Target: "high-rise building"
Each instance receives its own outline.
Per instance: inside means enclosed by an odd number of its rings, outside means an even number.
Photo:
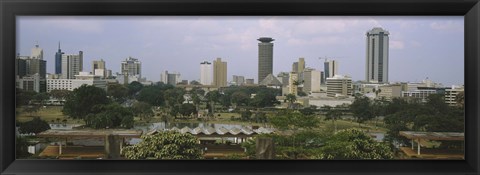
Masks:
[[[295,81],[298,81],[298,75],[297,73],[292,71],[293,72],[290,72],[289,80],[288,91],[289,94],[297,95],[298,93],[298,89],[297,85],[294,84]]]
[[[15,63],[16,69],[16,87],[27,91],[44,92],[46,91],[46,60],[43,60],[43,48],[42,50],[37,43],[34,48],[32,48],[31,52],[31,56],[17,56]]]
[[[304,58],[299,58],[299,61],[298,62],[294,62],[292,65],[292,70],[293,72],[297,72],[298,76],[298,81],[302,81],[303,79],[303,74],[305,67],[305,63]]]
[[[338,74],[338,62],[334,60],[326,60],[324,63],[324,71],[325,79],[327,78],[331,78],[337,74]]]
[[[303,91],[307,93],[314,92],[320,92],[321,76],[321,72],[314,69],[308,68],[306,69],[304,69],[304,73],[303,74],[304,82]]]
[[[34,48],[31,49],[31,54],[30,58],[33,59],[38,59],[43,60],[43,49],[39,47],[38,43],[37,43]]]
[[[241,76],[233,75],[233,79],[231,80],[236,84],[234,85],[240,86],[244,84],[245,84],[245,80],[244,76]]]
[[[299,58],[299,61],[298,62],[294,62],[292,65],[292,71],[299,73],[303,72],[305,68],[305,63],[304,58]]]
[[[275,40],[272,38],[266,37],[262,37],[256,40],[260,41],[260,43],[258,43],[258,80],[256,81],[260,82],[266,77],[270,74],[273,74],[273,43],[270,43]]]
[[[141,63],[138,59],[130,57],[129,57],[122,61],[121,66],[121,73],[125,75],[132,76],[138,75],[138,77],[141,77]]]
[[[62,56],[64,53],[63,51],[62,53],[60,46],[60,41],[58,44],[58,50],[55,54],[55,74],[60,74],[63,72],[61,71],[62,65]]]
[[[107,77],[106,73],[107,75],[106,64],[105,62],[102,58],[100,61],[96,60],[92,61],[92,71],[93,75],[98,75],[102,77],[103,78]]]
[[[62,57],[62,73],[61,78],[64,79],[75,79],[75,75],[79,75],[80,72],[83,71],[83,52],[81,51],[80,50],[78,55],[68,54],[63,54]]]
[[[389,32],[381,28],[376,27],[366,33],[366,44],[367,42],[366,51],[366,55],[365,78],[367,82],[378,83],[383,83],[388,82],[389,60]]]
[[[26,74],[29,75],[33,75],[38,73],[41,79],[45,79],[46,77],[46,60],[36,59],[35,59],[30,58],[25,60],[26,62]]]
[[[160,82],[164,83],[165,84],[175,85],[173,86],[177,85],[176,84],[181,82],[181,75],[178,73],[168,73],[168,71],[165,71],[161,73],[161,77]]]
[[[200,63],[200,83],[203,85],[212,85],[213,79],[212,64],[209,62],[205,61]]]
[[[222,62],[221,58],[217,58],[213,63],[213,85],[217,86],[218,87],[223,87],[227,86],[227,62]]]
[[[16,77],[17,76],[20,78],[26,75],[27,74],[26,69],[26,60],[24,59],[22,59],[18,57],[15,60],[15,64],[16,70],[15,68],[16,73]]]
[[[351,77],[340,75],[336,75],[331,78],[326,78],[327,92],[327,96],[329,97],[333,97],[350,96],[353,94],[353,90],[352,81]]]

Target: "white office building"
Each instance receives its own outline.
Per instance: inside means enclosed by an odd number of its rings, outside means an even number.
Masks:
[[[213,70],[212,63],[205,61],[200,63],[200,83],[203,85],[212,85],[213,81]]]
[[[352,96],[353,94],[353,90],[352,81],[351,77],[340,75],[335,75],[334,77],[326,79],[327,91],[327,96],[330,97],[341,97]]]
[[[102,77],[97,75],[89,74],[89,72],[80,72],[80,74],[75,76],[77,78],[75,79],[55,79],[51,78],[47,79],[47,92],[49,92],[53,90],[67,90],[72,91],[77,88],[83,85],[93,85],[93,86],[107,90],[107,84],[106,80],[102,79]]]
[[[31,54],[30,58],[33,59],[38,59],[43,60],[43,49],[39,47],[38,43],[37,43],[34,48],[31,49]]]
[[[140,78],[141,76],[141,62],[137,59],[130,57],[129,57],[122,61],[121,66],[121,74],[127,75],[128,76],[132,76],[139,75]]]

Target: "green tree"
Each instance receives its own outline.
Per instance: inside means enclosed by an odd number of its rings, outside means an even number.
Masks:
[[[190,134],[184,133],[184,134],[176,132],[169,131],[167,132],[161,132],[151,135],[142,135],[142,141],[136,145],[124,147],[122,150],[122,154],[128,159],[189,159],[202,159],[202,151],[198,144],[197,145],[198,141],[196,137]]]
[[[83,85],[78,88],[73,90],[68,96],[62,111],[64,114],[76,119],[85,119],[86,116],[93,113],[93,107],[97,105],[102,105],[110,103],[107,97],[106,92],[102,89],[94,86],[88,85]]]
[[[33,99],[38,102],[41,104],[39,105],[43,105],[41,106],[45,105],[46,101],[49,100],[50,97],[49,94],[45,93],[39,93],[35,95],[34,95]]]
[[[465,99],[465,95],[464,91],[462,91],[458,93],[456,97],[456,101],[458,106],[463,109],[464,109]]]
[[[305,130],[309,130],[318,126],[320,122],[318,118],[314,116],[308,115],[303,115],[302,113],[294,111],[288,110],[287,111],[281,112],[275,116],[270,118],[269,120],[272,125],[277,129],[281,130],[282,131],[290,131],[293,133],[291,139],[293,140],[292,143],[292,148],[290,149],[303,149],[300,147],[296,148],[296,136],[299,131]],[[297,158],[297,154],[295,154],[294,158],[296,159]]]
[[[92,112],[86,117],[85,122],[86,120],[86,125],[96,129],[113,128],[133,128],[133,113],[131,109],[123,107],[117,103],[112,103],[107,105],[99,105],[95,106]]]
[[[362,96],[356,96],[353,102],[350,106],[350,110],[351,110],[354,116],[359,124],[372,119],[374,118],[373,110],[371,106],[371,101],[368,97]]]
[[[135,81],[131,82],[131,83],[127,85],[128,91],[128,95],[132,97],[133,97],[142,90],[144,86],[140,82]]]
[[[133,112],[143,120],[145,121],[149,121],[153,116],[154,114],[152,108],[152,107],[149,103],[143,102],[135,102],[132,106],[132,108]]]
[[[185,104],[180,105],[180,108],[179,113],[183,116],[187,116],[187,117],[192,115],[193,114],[197,114],[197,112],[196,108],[193,104],[187,103],[183,103]]]
[[[50,95],[54,98],[60,100],[65,100],[67,98],[71,91],[67,90],[61,90],[55,89],[50,91]]]
[[[37,93],[34,91],[26,91],[22,89],[16,88],[16,103],[17,107],[30,104],[30,102]]]
[[[16,158],[19,159],[24,159],[29,157],[33,155],[32,154],[28,152],[28,146],[30,146],[30,144],[28,142],[27,138],[23,137],[16,137],[15,145],[16,145],[15,149],[16,153]]]
[[[167,106],[172,107],[176,105],[181,104],[183,103],[185,99],[184,98],[185,93],[186,93],[184,89],[180,88],[172,88],[174,89],[169,89],[165,91],[164,96],[165,99],[167,103]]]
[[[231,99],[232,103],[233,103],[238,106],[244,106],[248,105],[250,99],[250,95],[249,95],[246,93],[242,91],[236,91],[231,95]]]
[[[246,121],[250,121],[252,114],[252,112],[248,110],[244,111],[241,113],[241,120]]]
[[[253,107],[271,107],[280,103],[276,98],[276,96],[280,94],[280,91],[272,88],[263,88],[258,90],[256,95],[255,96],[250,102],[252,102],[249,104]]]
[[[312,105],[308,107],[303,108],[298,111],[304,115],[314,115],[317,110],[317,106],[313,105]]]
[[[316,157],[322,159],[393,159],[393,153],[388,146],[384,143],[380,143],[375,141],[368,135],[362,131],[355,129],[349,129],[340,131],[327,140],[325,144],[321,149],[321,153]]]
[[[292,108],[294,103],[295,103],[297,99],[295,95],[293,94],[288,94],[287,96],[286,94],[285,101],[286,102],[288,102],[288,108],[290,109]]]
[[[201,85],[201,83],[195,80],[193,80],[189,83],[192,85]]]
[[[19,123],[19,132],[25,134],[33,133],[37,134],[39,133],[50,129],[50,125],[45,121],[40,119],[39,117],[34,117],[33,120],[22,123]]]
[[[137,96],[138,101],[146,102],[147,103],[153,106],[160,106],[165,104],[165,97],[164,90],[162,90],[162,88],[158,86],[147,86],[140,91],[138,97]]]
[[[109,84],[107,88],[107,95],[113,98],[116,102],[121,103],[123,103],[126,99],[127,98],[129,93],[129,89],[128,88],[121,84]]]
[[[206,94],[206,97],[209,103],[210,109],[210,113],[215,113],[215,107],[216,103],[220,101],[221,94],[220,93],[218,90],[214,90],[209,92]]]
[[[334,133],[337,133],[337,125],[336,121],[341,118],[341,117],[343,114],[344,113],[340,110],[339,109],[340,106],[338,105],[334,108],[330,106],[326,106],[324,107],[326,112],[325,115],[325,120],[331,120],[334,125]]]

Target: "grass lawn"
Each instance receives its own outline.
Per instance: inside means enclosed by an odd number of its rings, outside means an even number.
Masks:
[[[17,121],[24,122],[32,120],[35,117],[39,117],[43,120],[47,121],[48,123],[52,123],[52,120],[56,121],[57,117],[61,122],[63,119],[67,119],[67,124],[84,124],[83,120],[76,120],[69,118],[63,114],[61,110],[62,110],[63,106],[46,106],[46,108],[41,108],[36,114],[34,113],[31,117],[29,113],[23,112],[23,108],[17,108],[18,113],[16,117]]]

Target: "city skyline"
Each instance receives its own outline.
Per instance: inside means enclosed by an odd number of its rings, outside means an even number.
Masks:
[[[232,75],[240,75],[248,79],[254,78],[256,83],[262,80],[257,80],[258,44],[257,39],[261,37],[271,37],[275,39],[273,53],[273,72],[275,76],[280,72],[289,72],[292,64],[300,58],[305,58],[306,66],[323,71],[323,62],[318,57],[329,57],[339,62],[339,74],[351,76],[354,81],[364,80],[365,64],[365,33],[375,27],[381,27],[390,32],[389,81],[421,81],[427,77],[446,86],[463,84],[464,75],[463,32],[463,17],[457,17],[19,17],[17,37],[18,44],[17,51],[20,55],[29,55],[37,40],[44,53],[44,60],[47,60],[47,73],[54,73],[55,53],[58,48],[58,42],[62,42],[62,52],[69,54],[84,52],[84,63],[90,63],[94,60],[105,60],[112,72],[120,72],[121,61],[130,56],[139,59],[143,64],[142,73],[148,80],[159,81],[160,70],[170,70],[182,73],[182,79],[199,81],[200,61],[212,61],[219,56],[230,65],[228,69],[227,77],[230,82]],[[47,32],[41,28],[53,26],[59,27]]]

